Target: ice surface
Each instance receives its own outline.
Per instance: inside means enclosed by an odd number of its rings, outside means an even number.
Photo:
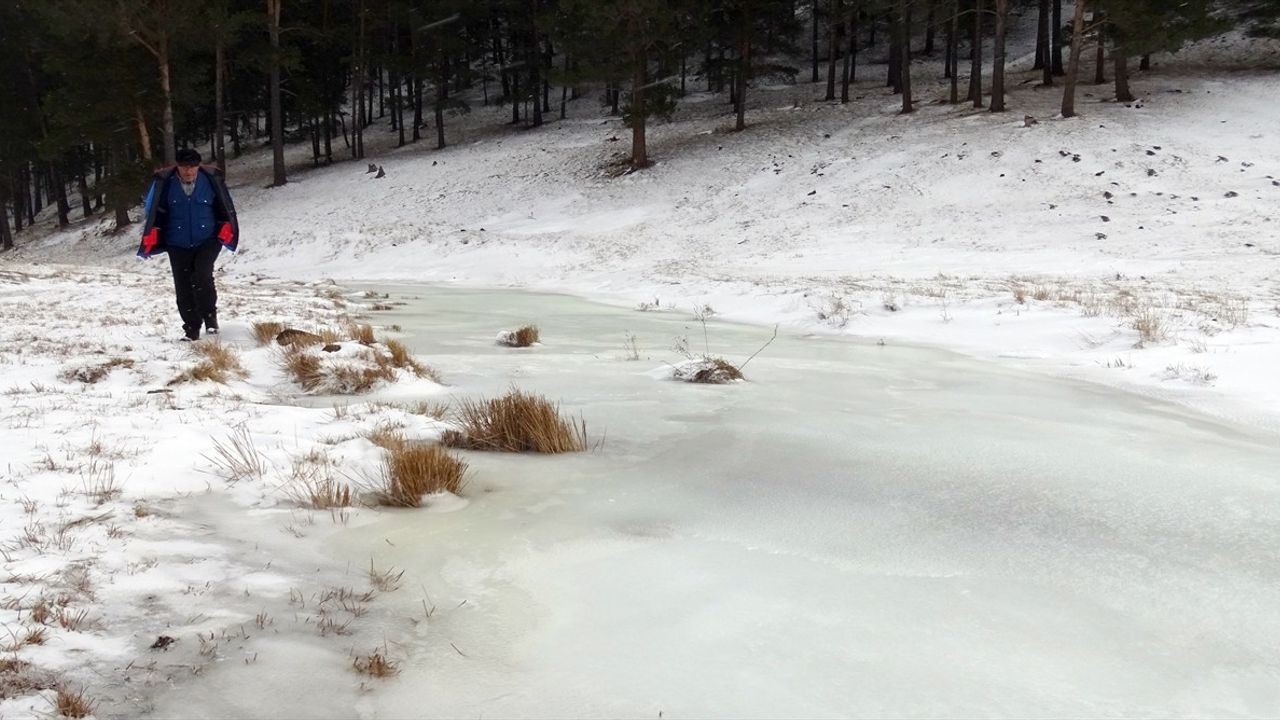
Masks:
[[[745,368],[748,383],[703,387],[661,379],[675,336],[739,363],[768,339],[771,330],[709,321],[706,330],[686,312],[633,312],[560,296],[398,287],[384,288],[410,301],[379,319],[403,326],[409,346],[441,371],[457,396],[493,395],[515,385],[562,402],[604,444],[595,452],[554,458],[468,453],[473,470],[466,506],[398,513],[329,534],[323,551],[336,562],[405,568],[405,587],[378,600],[377,622],[403,673],[357,695],[358,676],[335,668],[334,644],[288,639],[288,655],[219,670],[160,699],[157,712],[207,716],[514,717],[691,717],[1244,715],[1273,717],[1280,709],[1280,486],[1280,446],[1273,435],[1203,419],[1174,406],[1101,387],[1033,375],[935,350],[783,335]],[[540,325],[543,345],[521,351],[493,346],[493,332],[527,322]],[[633,332],[641,360],[629,361],[622,343]]]

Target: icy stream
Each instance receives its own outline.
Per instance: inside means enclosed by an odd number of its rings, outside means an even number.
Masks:
[[[1205,420],[1170,405],[1086,384],[1049,379],[933,350],[783,335],[746,367],[747,383],[699,387],[662,379],[677,335],[701,351],[704,332],[686,313],[635,312],[559,296],[398,287],[384,289],[409,303],[376,319],[402,325],[410,348],[441,371],[457,396],[493,395],[515,385],[559,401],[605,441],[598,451],[559,458],[468,454],[473,470],[466,503],[395,513],[330,534],[323,551],[341,563],[404,568],[405,585],[377,602],[382,634],[403,672],[364,689],[342,658],[351,646],[281,633],[276,662],[230,667],[159,700],[158,715],[303,717],[690,717],[1276,715],[1280,709],[1280,446],[1275,436]],[[769,338],[770,329],[713,322],[707,323],[710,351],[740,362]],[[526,322],[540,325],[544,344],[520,351],[494,346],[495,333]],[[626,360],[625,333],[635,333],[640,360]],[[423,622],[425,598],[436,610]]]

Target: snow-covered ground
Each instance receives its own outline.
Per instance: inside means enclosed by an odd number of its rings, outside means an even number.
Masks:
[[[1273,105],[1280,88],[1274,45],[1243,46],[1231,38],[1204,45],[1135,77],[1136,104],[1107,103],[1110,88],[1083,85],[1079,118],[1055,119],[1060,93],[1036,88],[1030,74],[1013,73],[1009,113],[1000,115],[937,104],[944,86],[920,77],[918,113],[900,117],[872,65],[849,106],[820,102],[822,87],[806,84],[752,90],[748,132],[737,134],[723,98],[693,94],[671,123],[650,128],[651,169],[617,177],[612,161],[627,148],[628,131],[589,98],[571,105],[570,119],[528,131],[503,127],[500,107],[450,120],[450,148],[437,152],[422,144],[377,155],[388,177],[376,180],[356,162],[311,171],[299,147],[290,185],[264,190],[267,154],[232,164],[231,181],[243,228],[242,253],[221,261],[225,342],[241,347],[248,377],[226,383],[166,383],[196,361],[178,344],[166,262],[135,259],[136,237],[107,235],[97,222],[30,238],[0,262],[0,380],[4,467],[0,496],[0,619],[0,661],[28,684],[0,702],[3,718],[47,711],[54,678],[97,694],[115,712],[219,661],[256,663],[254,635],[273,633],[272,617],[320,624],[339,616],[333,592],[370,587],[367,567],[334,566],[316,546],[280,551],[281,541],[380,520],[373,510],[297,511],[288,482],[310,456],[357,471],[375,468],[380,452],[361,435],[389,423],[416,437],[435,438],[441,424],[401,408],[360,403],[345,411],[291,406],[299,394],[249,336],[252,321],[277,319],[313,327],[361,310],[361,294],[326,283],[390,280],[562,291],[619,305],[691,314],[709,306],[722,318],[952,349],[1007,365],[1078,378],[1168,399],[1269,434],[1280,430],[1280,130]],[[268,460],[257,482],[236,482],[217,470],[215,443],[227,442],[243,426]],[[225,505],[248,509],[240,535],[228,538],[201,517],[230,518]],[[140,649],[164,634],[180,638],[174,648],[139,666]],[[346,651],[289,639],[290,657]],[[122,359],[98,382],[84,383],[73,372]],[[378,628],[360,629],[354,612],[349,619],[364,652],[376,645]],[[418,399],[439,391],[424,379],[396,391]],[[1251,69],[1215,70],[1239,54]]]
[[[282,277],[433,281],[562,291],[633,306],[644,301],[687,310],[709,304],[724,317],[950,347],[1176,399],[1227,417],[1279,427],[1280,383],[1271,369],[1280,361],[1280,242],[1276,209],[1280,196],[1280,143],[1272,100],[1280,89],[1277,43],[1243,45],[1229,37],[1156,62],[1156,70],[1135,77],[1136,104],[1109,103],[1110,86],[1081,85],[1081,116],[1055,120],[1060,91],[1035,88],[1034,73],[1013,73],[1009,113],[999,115],[938,104],[945,87],[921,77],[919,112],[903,117],[879,81],[883,66],[867,66],[850,105],[819,102],[821,85],[778,86],[754,91],[748,131],[735,134],[723,99],[694,94],[671,123],[651,128],[650,151],[658,165],[641,173],[614,178],[609,163],[627,149],[629,133],[590,98],[575,103],[570,118],[530,131],[502,127],[502,108],[482,108],[450,122],[452,147],[436,152],[424,143],[379,155],[388,177],[377,181],[356,162],[310,171],[302,157],[287,187],[262,190],[267,154],[251,156],[231,177],[244,228],[244,252],[222,264],[230,275],[261,273]],[[96,225],[25,244],[16,260],[86,263],[167,273],[163,260],[145,266],[132,258],[132,238],[104,237]],[[1206,70],[1205,62],[1232,67],[1232,52],[1264,69]],[[1024,113],[1040,121],[1025,128]]]

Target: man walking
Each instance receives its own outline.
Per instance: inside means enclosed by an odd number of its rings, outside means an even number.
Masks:
[[[144,258],[166,251],[171,262],[177,305],[183,324],[185,342],[199,339],[202,326],[209,335],[218,333],[217,295],[213,277],[214,264],[223,246],[234,252],[238,241],[238,226],[235,210],[221,175],[215,168],[201,167],[201,155],[196,150],[183,148],[177,152],[177,167],[159,170],[153,179],[144,204],[145,221],[138,256]]]

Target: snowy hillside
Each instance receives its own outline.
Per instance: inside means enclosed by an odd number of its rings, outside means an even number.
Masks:
[[[1036,88],[1033,73],[1013,74],[1010,113],[996,114],[928,102],[913,116],[894,115],[894,99],[880,84],[884,66],[864,67],[855,103],[820,103],[820,86],[802,84],[755,91],[748,132],[731,133],[730,109],[708,95],[685,99],[674,122],[650,130],[654,169],[615,178],[609,162],[625,149],[628,130],[588,98],[575,102],[571,118],[531,132],[506,129],[501,108],[484,108],[453,122],[452,147],[435,152],[419,144],[379,155],[388,177],[376,180],[356,162],[299,172],[288,186],[265,190],[269,153],[232,166],[232,185],[244,225],[245,251],[221,265],[232,276],[252,273],[294,278],[393,279],[567,291],[632,306],[657,299],[667,309],[710,305],[725,318],[939,345],[1158,394],[1228,416],[1275,426],[1280,386],[1266,370],[1280,361],[1280,245],[1275,208],[1280,196],[1280,147],[1272,104],[1280,79],[1273,71],[1210,72],[1197,63],[1247,60],[1264,67],[1275,46],[1227,37],[1157,61],[1156,70],[1136,77],[1137,103],[1109,103],[1110,88],[1082,85],[1082,116],[1055,120],[1060,91]],[[88,228],[25,247],[16,261],[84,262],[136,269],[132,244]],[[918,90],[925,101],[946,94],[937,82]]]
[[[1274,716],[1280,708],[1277,434],[1280,429],[1280,72],[1277,43],[1231,36],[1203,43],[1134,76],[1135,103],[1110,103],[1111,87],[1082,84],[1078,118],[1057,118],[1060,90],[1037,88],[1025,42],[1016,47],[1008,114],[945,105],[935,60],[919,60],[918,112],[899,116],[878,63],[861,67],[854,103],[826,103],[814,83],[753,88],[744,132],[735,134],[725,98],[694,92],[670,122],[650,127],[651,168],[623,173],[628,129],[590,97],[541,129],[511,129],[497,106],[449,120],[449,148],[403,147],[369,130],[370,157],[385,178],[352,161],[311,170],[308,147],[291,147],[290,183],[270,190],[271,151],[257,149],[229,166],[243,250],[219,260],[223,334],[194,348],[178,344],[168,261],[136,259],[137,236],[108,234],[106,219],[54,232],[48,217],[0,259],[0,436],[6,463],[0,486],[0,718],[87,714],[67,705],[82,691],[99,717],[817,716]],[[456,426],[446,406],[518,387],[535,388],[587,423],[591,451],[549,457],[458,450],[471,466],[462,492],[426,494],[420,508],[378,507],[391,442],[440,441]],[[672,339],[741,359],[759,349],[777,323],[780,335],[731,387],[671,383]],[[317,331],[312,362],[343,382],[310,386],[275,339],[282,326]],[[543,325],[542,345],[497,347],[492,337],[527,323]],[[344,362],[381,371],[348,396]],[[223,378],[207,374],[221,351],[230,355]]]

